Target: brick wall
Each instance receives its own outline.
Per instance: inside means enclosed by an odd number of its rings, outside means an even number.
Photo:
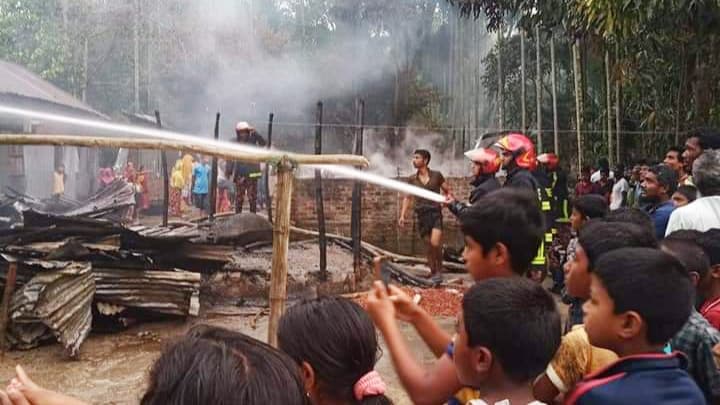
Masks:
[[[415,227],[415,219],[411,208],[408,213],[408,222],[404,228],[399,228],[397,224],[402,201],[402,194],[389,189],[365,183],[363,187],[362,200],[362,226],[363,240],[392,251],[407,254],[421,254],[424,250],[424,243],[420,240]],[[328,232],[350,236],[351,204],[353,181],[346,179],[323,179],[323,193],[326,227]],[[290,220],[297,226],[310,229],[317,229],[314,180],[310,178],[295,178]],[[462,246],[462,239],[456,219],[448,210],[444,208],[444,239],[446,244],[458,248]],[[466,200],[470,190],[468,178],[448,178],[447,180],[453,192],[459,199]]]

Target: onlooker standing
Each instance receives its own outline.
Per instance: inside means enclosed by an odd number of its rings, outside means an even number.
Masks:
[[[193,199],[195,206],[200,210],[203,215],[206,211],[208,202],[207,198],[209,190],[209,175],[210,173],[209,160],[206,156],[201,163],[196,164],[193,170],[193,183],[192,187]]]
[[[135,183],[136,193],[135,195],[136,199],[136,203],[135,218],[139,220],[141,212],[148,209],[150,205],[149,193],[147,179],[148,172],[145,171],[143,165],[140,165],[137,172],[136,177]]]
[[[705,152],[694,162],[693,171],[694,182],[702,197],[684,207],[679,208],[672,213],[667,227],[666,234],[683,229],[694,229],[702,232],[714,228],[720,228],[720,150],[710,150]]]
[[[693,378],[703,392],[708,402],[713,404],[720,402],[720,371],[715,363],[712,349],[720,342],[720,333],[692,306],[690,317],[681,330],[671,339],[670,344],[672,350],[685,353],[688,361],[687,371]],[[707,256],[699,245],[691,240],[675,239],[670,236],[661,242],[662,250],[676,257],[685,267],[696,290],[701,282],[707,277],[710,269],[710,262]]]
[[[685,151],[681,154],[687,171],[694,175],[694,170],[693,166],[696,159],[700,157],[705,151],[712,149],[720,149],[720,133],[714,130],[705,129],[696,131],[690,135],[685,144]],[[695,181],[690,178],[691,183]]]
[[[103,168],[100,168],[100,172],[99,181],[100,189],[102,189],[108,186],[115,180],[115,176],[112,169],[113,168],[107,167]]]
[[[663,163],[668,166],[676,172],[678,177],[678,186],[683,185],[692,185],[689,175],[685,169],[685,166],[682,154],[682,151],[680,147],[672,146],[668,151],[665,156]]]
[[[590,178],[590,180],[593,184],[599,182],[603,174],[603,171],[607,171],[607,178],[611,180],[615,178],[615,173],[609,169],[609,162],[607,158],[600,158],[598,161],[598,170],[594,172]]]
[[[246,192],[247,194],[251,214],[257,212],[257,191],[258,181],[262,174],[259,163],[227,162],[227,176],[234,181],[236,188],[236,193],[235,208],[237,213],[241,213]],[[266,141],[246,122],[238,122],[236,126],[236,138],[235,142],[245,145],[252,146],[266,146]]]
[[[646,173],[642,183],[643,195],[648,201],[651,204],[647,210],[653,221],[655,229],[655,233],[658,240],[663,238],[666,230],[671,213],[675,208],[671,198],[677,186],[677,176],[674,170],[665,165],[658,165],[649,169]]]
[[[178,217],[182,215],[182,191],[185,186],[183,174],[183,164],[182,160],[178,159],[175,164],[172,171],[170,188],[169,201],[170,215]]]
[[[55,170],[53,174],[53,184],[52,195],[53,199],[58,200],[64,195],[66,178],[65,169],[63,164],[59,164]]]
[[[594,194],[601,195],[606,201],[609,205],[610,199],[610,195],[612,191],[613,185],[613,180],[610,179],[609,174],[610,173],[609,169],[604,168],[600,170],[600,179],[596,182],[592,182],[592,193]]]
[[[182,172],[184,180],[184,187],[182,195],[188,207],[192,205],[192,185],[193,169],[195,165],[194,158],[190,153],[186,153],[182,158]]]
[[[615,210],[627,205],[626,204],[628,191],[630,190],[630,186],[626,178],[625,173],[625,169],[623,165],[617,165],[615,172],[616,181],[612,188],[610,199],[610,204],[609,206],[610,210]]]
[[[672,201],[676,208],[680,207],[685,206],[697,199],[697,190],[695,186],[689,185],[680,185],[672,196]]]
[[[583,381],[565,398],[565,404],[705,404],[704,395],[684,369],[687,360],[680,353],[662,354],[664,348],[669,340],[680,331],[692,312],[689,304],[693,295],[693,288],[689,277],[682,264],[672,256],[657,249],[647,248],[623,248],[605,254],[599,258],[591,279],[590,298],[584,306],[585,318],[584,325],[591,345],[611,350],[620,356],[620,360]]]
[[[590,168],[586,167],[581,170],[581,174],[575,187],[575,198],[579,197],[583,195],[592,194],[592,184],[590,180]]]

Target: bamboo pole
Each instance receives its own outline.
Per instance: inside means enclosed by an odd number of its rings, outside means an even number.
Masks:
[[[213,221],[216,212],[217,194],[218,166],[218,157],[214,155],[212,162],[211,174],[210,183],[210,190],[208,213],[209,213],[208,217],[210,221]],[[214,129],[214,139],[217,141],[219,138],[219,133],[220,113],[217,111]]]
[[[606,105],[607,131],[608,153],[608,160],[610,167],[614,167],[615,156],[613,152],[613,138],[612,129],[613,125],[612,108],[612,94],[613,90],[611,86],[611,69],[609,51],[606,47],[604,58],[606,86]]]
[[[560,156],[559,145],[559,140],[558,136],[559,130],[558,118],[557,105],[557,95],[555,59],[554,32],[551,32],[550,39],[551,67],[551,78],[552,96],[553,118],[553,135],[554,151],[557,156]]]
[[[578,173],[583,169],[583,138],[584,112],[583,105],[582,80],[581,61],[580,40],[576,38],[572,45],[573,64],[575,100],[576,108],[576,122]]]
[[[168,223],[169,211],[169,176],[167,164],[167,154],[165,150],[160,151],[161,163],[161,171],[163,179],[163,200],[162,223],[162,227],[167,227]],[[156,125],[158,129],[162,128],[162,124],[159,111],[155,110]]]
[[[273,223],[272,212],[272,201],[270,193],[269,180],[270,171],[269,168],[269,164],[265,163],[264,184],[265,196],[267,208],[267,216],[268,220],[271,224]],[[271,149],[272,143],[272,133],[273,127],[274,113],[270,113],[268,122],[267,145],[268,150]]]
[[[2,301],[0,309],[0,352],[4,354],[7,346],[6,332],[9,320],[9,310],[11,303],[11,299],[15,289],[17,270],[17,262],[9,262]]]
[[[542,127],[542,79],[543,79],[541,67],[540,29],[539,25],[535,25],[536,56],[536,112],[537,134],[537,145],[538,153],[541,153],[545,151],[543,142]]]
[[[351,225],[351,232],[353,248],[353,266],[355,275],[358,276],[361,264],[361,252],[362,232],[361,228],[362,212],[362,183],[355,179],[353,187],[352,200]],[[363,136],[364,114],[365,101],[360,99],[357,103],[357,118],[359,125],[354,147],[355,155],[363,156]]]
[[[528,130],[527,121],[526,96],[526,76],[525,43],[525,37],[526,37],[524,29],[520,29],[520,57],[521,63],[520,67],[521,77],[521,81],[520,85],[521,91],[521,132],[524,133]]]
[[[198,138],[198,141],[147,138],[107,137],[97,136],[69,135],[27,134],[0,134],[0,144],[17,145],[42,145],[73,146],[97,148],[112,147],[118,148],[179,150],[194,153],[198,153],[251,163],[257,163],[278,161],[284,157],[296,164],[328,164],[349,165],[361,167],[368,167],[368,161],[362,156],[338,154],[328,155],[314,155],[290,153],[281,151],[266,151],[262,153],[255,151],[244,151],[233,149],[234,145],[228,142],[214,141]]]
[[[327,250],[326,229],[322,188],[322,179],[320,169],[315,169],[315,186],[316,208],[319,236],[319,252],[320,256],[319,260],[320,280],[327,280]],[[323,104],[319,100],[317,107],[316,119],[317,121],[315,137],[315,151],[316,155],[322,155],[322,126]]]
[[[277,335],[280,317],[284,314],[287,295],[287,283],[288,263],[287,259],[290,234],[290,216],[293,180],[293,168],[289,159],[284,156],[277,167],[276,208],[276,216],[273,228],[273,250],[270,291],[269,295],[270,307],[270,314],[268,332],[268,343],[277,348]]]

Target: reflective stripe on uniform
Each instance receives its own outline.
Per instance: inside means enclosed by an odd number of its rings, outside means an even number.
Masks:
[[[544,241],[542,241],[540,246],[539,247],[538,252],[536,256],[532,261],[531,265],[545,265],[546,261],[545,260]]]

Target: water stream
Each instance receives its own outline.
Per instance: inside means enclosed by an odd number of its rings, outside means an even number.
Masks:
[[[9,115],[63,123],[79,127],[90,128],[105,131],[121,136],[131,135],[135,136],[186,142],[254,154],[261,156],[270,156],[271,152],[267,149],[259,147],[203,137],[172,131],[120,124],[98,120],[85,119],[33,110],[0,105],[0,113]],[[348,166],[334,165],[307,165],[333,174],[358,180],[437,202],[442,202],[446,199],[440,194],[399,181],[356,169]],[[273,152],[285,152],[274,148]]]

